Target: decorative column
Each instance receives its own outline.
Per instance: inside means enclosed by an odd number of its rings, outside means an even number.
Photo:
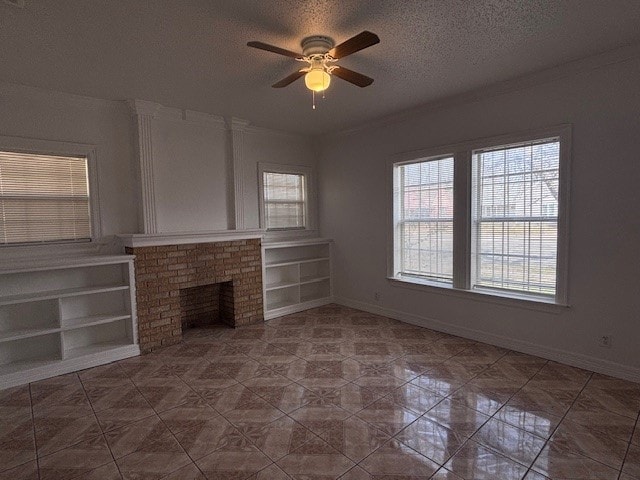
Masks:
[[[156,205],[155,194],[152,131],[152,122],[161,105],[151,102],[139,100],[130,100],[128,104],[136,120],[136,133],[137,153],[140,179],[141,201],[141,224],[143,228],[143,233],[148,234],[157,233]]]
[[[237,230],[243,230],[245,225],[244,179],[243,160],[244,133],[250,122],[243,120],[231,117],[227,122],[227,127],[230,132],[231,152],[231,166],[233,182],[233,199],[235,218],[235,223],[234,228]]]

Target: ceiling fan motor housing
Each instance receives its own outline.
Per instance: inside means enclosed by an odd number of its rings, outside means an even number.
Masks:
[[[334,41],[330,37],[318,35],[306,37],[301,41],[301,45],[303,50],[303,56],[308,57],[314,55],[322,55],[326,53],[334,47],[335,45]]]

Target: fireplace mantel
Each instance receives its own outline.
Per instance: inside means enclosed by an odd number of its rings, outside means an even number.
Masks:
[[[124,247],[130,247],[134,248],[141,247],[159,246],[188,244],[207,243],[263,238],[265,233],[264,229],[247,229],[245,230],[222,230],[203,232],[185,232],[146,234],[127,234],[118,236]]]

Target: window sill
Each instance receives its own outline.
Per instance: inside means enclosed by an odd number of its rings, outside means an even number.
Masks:
[[[558,314],[571,307],[566,304],[557,303],[554,299],[534,298],[522,295],[494,292],[496,291],[470,290],[465,290],[456,288],[450,285],[416,278],[398,277],[387,277],[388,281],[394,286],[443,295],[451,296],[479,302],[496,304],[510,307],[526,309]]]

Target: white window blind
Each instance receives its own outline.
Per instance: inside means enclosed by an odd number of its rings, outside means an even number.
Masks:
[[[557,138],[473,152],[473,227],[474,271],[472,277],[472,286],[554,296],[556,292],[556,276],[558,229],[558,203],[560,143]]]
[[[265,224],[267,229],[301,229],[306,227],[306,197],[305,176],[301,174],[278,173],[270,172],[264,172],[263,185],[264,183],[264,206]]]
[[[425,277],[431,280],[451,283],[453,278],[453,203],[454,161],[453,157],[448,157],[396,166],[398,195],[395,202],[399,208],[396,228],[397,244],[400,248],[400,274],[404,275]]]
[[[91,238],[91,226],[87,162],[86,158],[21,153],[0,151],[0,244],[87,240]]]

